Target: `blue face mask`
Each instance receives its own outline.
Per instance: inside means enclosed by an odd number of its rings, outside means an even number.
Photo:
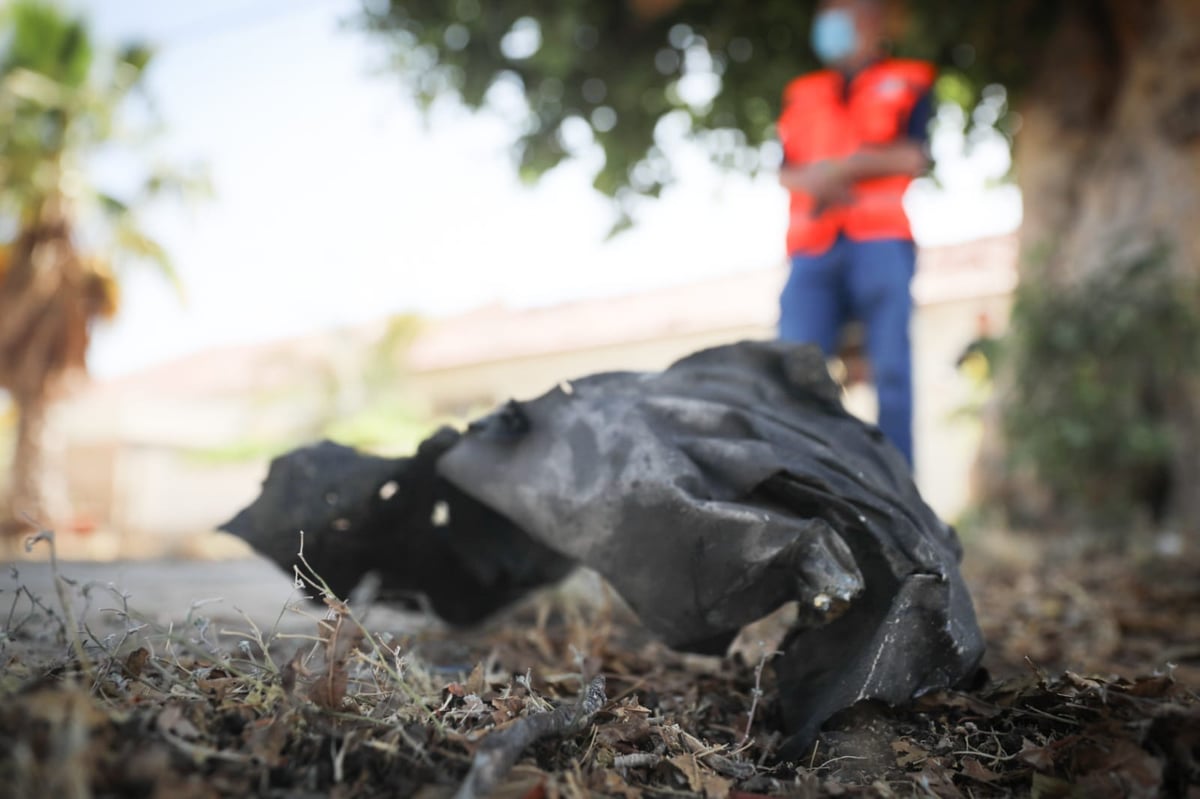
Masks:
[[[838,62],[852,55],[857,48],[857,33],[853,17],[850,12],[842,9],[830,9],[817,14],[811,30],[810,41],[816,55],[824,63],[829,64]]]

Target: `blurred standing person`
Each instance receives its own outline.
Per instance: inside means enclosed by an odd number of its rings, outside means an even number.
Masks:
[[[936,71],[930,63],[888,57],[884,51],[884,12],[882,0],[826,0],[819,5],[811,33],[812,49],[827,68],[796,78],[787,86],[778,128],[785,158],[779,181],[790,193],[790,219],[786,243],[792,271],[780,299],[779,331],[781,339],[817,343],[829,357],[835,354],[846,322],[859,319],[865,327],[865,345],[878,398],[880,429],[912,465],[912,361],[909,332],[912,305],[910,285],[915,267],[915,247],[901,197],[913,178],[928,168],[927,128],[932,109],[931,90]]]

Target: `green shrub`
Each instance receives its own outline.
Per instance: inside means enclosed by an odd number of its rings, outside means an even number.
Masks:
[[[1183,382],[1200,373],[1200,320],[1195,283],[1172,269],[1169,249],[1160,245],[1135,257],[1119,260],[1075,285],[1056,286],[1040,281],[1018,289],[1006,357],[1011,357],[1014,394],[1006,409],[1005,427],[1014,463],[1030,465],[1058,512],[1066,520],[1106,529],[1160,515],[1169,488],[1173,441],[1172,422],[1168,412],[1170,392],[1185,390]]]

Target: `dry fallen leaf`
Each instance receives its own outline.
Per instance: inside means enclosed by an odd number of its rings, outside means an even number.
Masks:
[[[475,694],[482,697],[488,689],[485,673],[484,664],[479,661],[473,668],[464,685],[465,693],[470,694]]]
[[[707,799],[725,799],[729,794],[733,784],[733,780],[718,775],[710,771],[704,771],[701,775],[702,791]]]
[[[491,700],[491,704],[494,709],[493,714],[493,723],[498,726],[520,716],[526,705],[526,698],[515,696],[495,697]]]
[[[286,759],[281,756],[292,732],[291,726],[295,718],[295,710],[285,707],[273,715],[264,717],[247,724],[243,731],[242,738],[245,747],[251,755],[269,767],[281,766]]]
[[[922,762],[929,757],[929,752],[912,742],[904,739],[899,739],[892,742],[891,746],[896,755],[896,764],[902,768],[907,768],[911,766]]]
[[[684,776],[690,790],[697,793],[702,792],[704,783],[699,763],[693,754],[688,753],[674,756],[666,760]]]
[[[334,612],[334,619],[322,620],[318,626],[324,640],[324,667],[316,673],[313,683],[309,687],[307,695],[318,706],[333,710],[341,709],[346,693],[348,681],[347,663],[350,655],[362,639],[363,631],[358,625],[348,620],[348,609],[342,604],[327,600]]]
[[[609,722],[597,727],[596,736],[596,742],[610,746],[617,743],[638,743],[651,735],[652,727],[644,717],[634,717],[628,719]]]
[[[610,796],[619,796],[625,799],[642,799],[645,793],[642,789],[632,786],[616,770],[605,770],[600,773],[599,779],[593,781],[599,783],[592,786],[598,793]]]
[[[133,679],[140,677],[151,653],[144,647],[138,647],[127,655],[123,665],[123,670],[126,677]]]
[[[993,782],[1000,778],[1000,775],[982,765],[978,759],[969,756],[963,758],[961,762],[961,770],[964,775],[975,780],[987,783]]]
[[[1049,746],[1038,746],[1027,739],[1023,739],[1019,759],[1041,772],[1048,772],[1054,768],[1054,754]]]

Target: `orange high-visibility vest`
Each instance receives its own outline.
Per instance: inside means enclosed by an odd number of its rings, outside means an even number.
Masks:
[[[931,89],[935,74],[933,65],[920,61],[888,59],[869,66],[853,78],[847,92],[843,74],[828,68],[797,78],[788,85],[784,94],[784,110],[777,125],[786,163],[796,165],[846,157],[865,146],[891,144],[905,135],[909,117],[919,99]],[[813,198],[802,192],[790,192],[790,219],[787,240],[788,253],[820,254],[832,246],[840,232],[857,241],[890,238],[911,239],[911,227],[900,201],[912,178],[899,175],[860,181],[853,186],[854,199],[851,204],[833,207],[815,215]]]

